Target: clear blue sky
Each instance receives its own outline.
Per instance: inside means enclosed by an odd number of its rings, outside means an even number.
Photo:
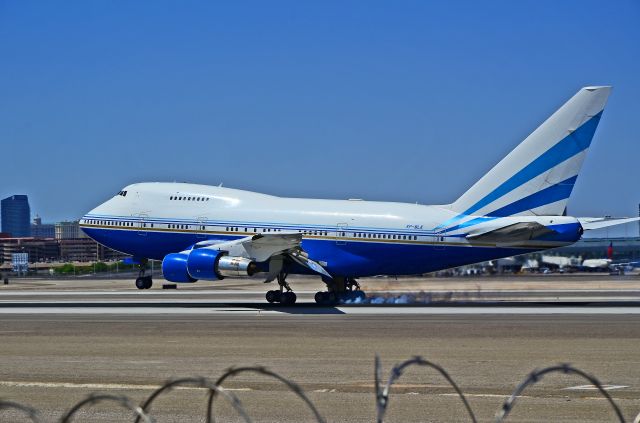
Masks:
[[[491,1],[321,2],[57,1],[0,1],[0,138],[1,142],[0,195],[29,194],[32,210],[48,221],[77,218],[130,183],[140,181],[183,181],[226,186],[288,196],[409,201],[427,204],[452,202],[583,85],[610,84],[615,87],[568,207],[573,215],[636,215],[639,200],[640,150],[640,3],[636,1]]]

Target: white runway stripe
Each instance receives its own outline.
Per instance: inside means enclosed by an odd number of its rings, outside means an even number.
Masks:
[[[0,381],[0,387],[9,387],[30,388],[34,387],[39,388],[57,388],[80,389],[88,389],[101,390],[118,389],[141,390],[154,390],[159,389],[162,385],[148,384],[127,384],[105,383],[82,383],[60,382],[26,381]],[[206,388],[180,386],[173,389],[188,390],[200,390]],[[223,388],[228,391],[251,391],[251,388]]]
[[[114,315],[205,315],[218,314],[260,316],[276,315],[285,316],[334,314],[357,315],[506,315],[634,315],[640,314],[640,307],[501,307],[396,307],[342,307],[330,308],[308,307],[297,307],[277,309],[264,309],[240,307],[199,307],[195,308],[183,307],[82,307],[64,306],[58,307],[22,307],[0,308],[0,315],[13,314],[33,314]]]

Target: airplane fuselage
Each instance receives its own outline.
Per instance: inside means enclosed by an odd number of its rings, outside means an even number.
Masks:
[[[142,183],[131,185],[83,217],[81,227],[89,236],[102,244],[135,257],[161,260],[168,254],[187,249],[199,242],[210,240],[223,242],[247,237],[259,233],[302,233],[302,249],[332,274],[349,277],[418,274],[571,244],[579,239],[582,232],[576,218],[561,216],[518,216],[517,221],[539,221],[556,231],[553,237],[507,243],[473,241],[467,238],[470,230],[487,225],[506,226],[511,218],[468,217],[462,225],[443,230],[441,224],[459,215],[445,206],[429,206],[407,203],[286,198],[220,187],[179,183]],[[291,268],[289,273],[308,273],[306,268]]]

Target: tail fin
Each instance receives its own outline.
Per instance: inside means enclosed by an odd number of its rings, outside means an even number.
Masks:
[[[611,88],[607,86],[583,88],[559,109],[474,185],[449,207],[461,215],[442,226],[447,226],[457,220],[463,219],[465,215],[476,215],[501,217],[515,215],[563,215],[570,195],[600,119]]]

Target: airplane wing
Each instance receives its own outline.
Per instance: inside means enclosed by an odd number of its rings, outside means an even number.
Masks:
[[[221,251],[227,251],[229,255],[249,258],[257,262],[262,262],[267,260],[274,255],[288,251],[288,250],[301,247],[302,234],[295,232],[289,232],[287,233],[272,233],[258,234],[230,241],[208,240],[196,244],[193,248],[209,248]]]
[[[466,237],[469,241],[474,241],[505,244],[503,243],[514,243],[531,240],[546,234],[554,233],[555,231],[537,222],[520,222],[494,229],[488,229],[484,231],[469,233]]]
[[[264,262],[273,258],[284,255],[289,257],[299,264],[327,277],[331,278],[330,274],[317,262],[309,258],[307,253],[301,248],[302,234],[297,232],[281,232],[279,233],[261,233],[251,236],[231,241],[227,241],[221,242],[213,240],[209,241],[204,241],[195,245],[194,248],[209,248],[221,251],[226,251],[232,256],[238,256],[248,258],[258,262]]]
[[[640,220],[640,217],[626,218],[601,218],[579,217],[578,220],[582,226],[584,230],[591,230],[603,228],[632,222]]]

